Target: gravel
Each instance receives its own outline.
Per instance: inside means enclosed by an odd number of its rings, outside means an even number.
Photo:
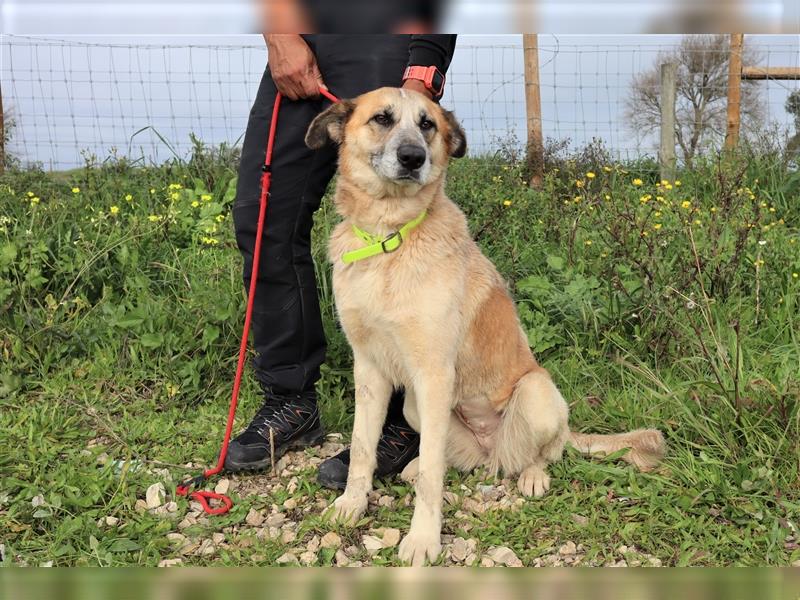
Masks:
[[[235,503],[251,503],[245,518],[236,524],[227,519],[224,526],[206,515],[199,503],[190,500],[187,512],[172,496],[173,484],[162,474],[135,503],[135,510],[172,520],[172,530],[165,534],[173,551],[159,561],[160,568],[194,563],[193,557],[215,560],[222,552],[239,549],[259,549],[264,546],[284,545],[274,565],[318,565],[355,566],[370,565],[377,554],[396,561],[396,549],[406,531],[399,528],[378,526],[392,520],[393,511],[413,504],[414,492],[390,492],[389,488],[373,491],[369,496],[369,517],[382,516],[368,520],[369,529],[340,531],[320,529],[320,513],[330,505],[332,494],[328,489],[310,493],[305,483],[323,459],[339,453],[344,447],[339,434],[331,434],[323,445],[312,452],[289,452],[276,463],[276,473],[234,475],[218,480],[213,490],[224,495],[236,492]],[[494,484],[462,485],[444,492],[445,523],[457,526],[458,536],[452,531],[442,536],[444,565],[483,566],[661,566],[661,560],[642,552],[633,546],[622,545],[610,551],[596,553],[587,560],[587,550],[579,540],[564,539],[530,557],[524,552],[534,544],[518,546],[482,546],[475,533],[488,512],[499,511],[515,512],[529,501],[519,496],[515,482],[509,479],[498,479]],[[265,555],[248,550],[242,559],[257,564],[269,564]],[[98,527],[125,527],[115,515],[98,519]],[[590,517],[573,513],[570,518],[579,528],[588,525]],[[44,498],[37,497],[32,500],[34,507],[44,504]]]

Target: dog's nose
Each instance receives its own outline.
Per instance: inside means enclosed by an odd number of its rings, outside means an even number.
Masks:
[[[412,171],[417,169],[422,166],[426,158],[426,152],[424,148],[420,146],[411,144],[403,144],[398,147],[397,152],[397,157],[400,164],[404,167]]]

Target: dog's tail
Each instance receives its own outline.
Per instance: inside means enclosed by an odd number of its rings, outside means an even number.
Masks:
[[[579,452],[604,456],[627,448],[629,450],[621,457],[626,461],[634,465],[643,471],[648,471],[656,467],[662,460],[666,452],[666,443],[661,432],[654,429],[638,429],[633,431],[615,434],[587,434],[570,431],[568,440]]]

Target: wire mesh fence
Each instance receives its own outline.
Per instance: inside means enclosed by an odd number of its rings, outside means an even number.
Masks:
[[[252,100],[266,63],[266,50],[259,36],[220,39],[212,37],[156,43],[151,37],[108,41],[83,37],[62,39],[5,35],[0,43],[0,79],[8,141],[6,152],[24,163],[39,163],[47,169],[60,170],[79,166],[87,155],[103,158],[112,152],[130,159],[158,163],[175,156],[185,159],[192,150],[191,134],[208,145],[241,143]],[[600,138],[613,156],[621,158],[655,156],[658,145],[658,81],[652,77],[666,57],[683,61],[686,85],[678,90],[679,144],[690,142],[697,122],[702,130],[697,151],[721,144],[720,116],[725,110],[726,62],[712,60],[715,49],[702,48],[680,57],[681,36],[594,37],[540,35],[539,50],[543,130],[546,138],[568,142],[573,149]],[[454,110],[466,129],[472,154],[523,149],[526,138],[526,114],[521,36],[493,37],[461,36],[451,67],[443,104]],[[752,131],[761,132],[772,126],[777,135],[791,136],[793,118],[784,108],[788,95],[798,88],[798,81],[746,82],[752,101]],[[800,67],[800,43],[793,37],[754,36],[747,41],[747,57],[761,66]],[[697,103],[704,105],[698,119]]]

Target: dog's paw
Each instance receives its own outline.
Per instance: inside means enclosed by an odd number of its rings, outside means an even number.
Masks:
[[[342,495],[336,499],[332,505],[325,511],[325,517],[331,521],[338,522],[348,525],[355,525],[366,511],[368,503],[366,494],[363,498],[353,498]]]
[[[400,478],[404,481],[410,484],[415,484],[417,478],[419,473],[419,457],[415,457],[411,462],[409,462],[400,474]]]
[[[438,557],[442,549],[440,535],[439,531],[428,531],[421,533],[412,531],[404,537],[400,543],[398,552],[400,560],[413,566],[423,566],[426,559],[432,564]]]
[[[531,465],[522,472],[518,480],[517,485],[520,492],[525,496],[530,496],[541,497],[550,489],[550,477],[544,469],[538,466]]]

